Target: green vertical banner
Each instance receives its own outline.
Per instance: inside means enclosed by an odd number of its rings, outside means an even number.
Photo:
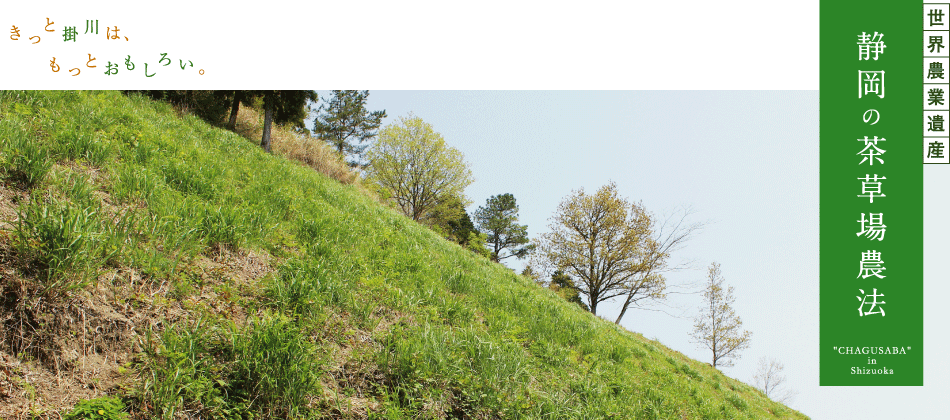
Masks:
[[[821,386],[923,386],[923,136],[927,95],[924,86],[924,65],[926,5],[908,1],[820,1],[820,382]]]

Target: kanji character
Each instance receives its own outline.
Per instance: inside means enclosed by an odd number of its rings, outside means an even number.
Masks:
[[[35,37],[36,39],[36,41],[31,44],[34,44],[39,43],[41,39],[40,38],[39,36],[32,36],[34,37],[30,37],[31,42]]]
[[[942,19],[944,14],[941,9],[931,9],[928,14],[930,18],[930,26],[943,26]]]
[[[64,28],[63,36],[64,38],[64,42],[67,42],[71,40],[74,42],[76,41],[76,37],[78,33],[75,26],[71,27],[67,26],[65,27]]]
[[[872,276],[875,276],[882,279],[886,277],[880,273],[886,269],[881,258],[881,253],[875,250],[869,250],[862,253],[862,258],[859,265],[859,273],[858,277],[865,279]]]
[[[944,70],[941,62],[937,61],[930,63],[928,71],[928,79],[944,79]]]
[[[872,204],[874,196],[885,197],[887,196],[881,192],[882,184],[880,181],[886,179],[886,177],[879,177],[876,173],[873,178],[867,174],[864,178],[858,178],[856,179],[863,180],[862,185],[862,195],[857,195],[857,197],[869,198]]]
[[[933,88],[928,91],[928,105],[944,105],[944,90],[940,88]]]
[[[859,163],[859,165],[870,160],[869,166],[874,164],[872,163],[876,160],[883,165],[883,160],[879,156],[887,151],[877,147],[877,141],[887,141],[883,138],[879,139],[875,135],[873,139],[869,139],[866,135],[863,139],[858,139],[858,141],[864,141],[865,145],[864,149],[857,153],[866,157]]]
[[[929,43],[928,47],[931,53],[935,53],[933,52],[940,53],[941,48],[944,48],[943,41],[943,36],[929,36]]]
[[[859,98],[871,93],[876,94],[881,98],[884,98],[884,86],[883,81],[884,71],[859,71]]]
[[[943,89],[938,88],[934,88],[927,91],[927,105],[943,105]]]
[[[13,40],[19,40],[20,34],[19,29],[14,25],[13,24],[11,31],[10,39]]]
[[[48,29],[56,22],[51,22],[49,18],[47,16],[46,21],[47,19],[47,24],[45,28],[45,31],[49,32],[53,32],[56,30]]]
[[[945,145],[943,143],[936,141],[929,143],[928,152],[927,158],[936,158],[941,159],[945,156],[943,154]]]
[[[154,72],[152,75],[148,75],[147,70],[147,63],[145,63],[145,71],[146,77],[152,77],[156,74]]]
[[[55,58],[54,56],[50,62],[50,66],[53,72],[57,72],[60,70],[60,66],[54,62],[56,58]]]
[[[886,302],[882,301],[877,303],[877,297],[884,297],[883,293],[878,295],[876,288],[875,288],[872,295],[869,295],[873,298],[872,302],[867,302],[868,295],[864,295],[863,289],[859,289],[859,291],[863,296],[857,296],[857,299],[862,302],[858,309],[860,317],[861,316],[881,313],[882,317],[886,315],[881,307],[877,313],[873,311],[876,306],[885,304]],[[871,304],[871,308],[867,312],[863,312],[863,307],[869,303]]]
[[[130,55],[128,55],[125,61],[126,66],[128,71],[134,70],[135,65],[130,60]]]
[[[859,60],[878,60],[879,54],[883,53],[886,46],[882,40],[884,34],[876,32],[872,35],[862,32],[862,34],[858,36],[859,40],[857,44],[859,45]]]
[[[76,76],[80,74],[80,70],[79,68],[75,68],[68,71],[73,72],[73,71],[77,72],[75,74],[71,74],[71,76]]]
[[[945,131],[944,128],[944,120],[943,115],[938,114],[936,115],[928,116],[929,121],[928,122],[928,131],[941,132]]]
[[[98,34],[98,20],[86,20],[86,30],[83,34],[88,34],[92,31],[94,26],[94,32],[92,33]]]
[[[107,75],[112,75],[117,74],[118,70],[118,64],[113,64],[110,60],[107,64],[107,68],[106,72],[103,73]]]
[[[883,213],[869,213],[870,219],[865,218],[865,213],[861,213],[861,217],[858,221],[861,225],[861,231],[855,234],[858,236],[864,235],[871,240],[875,240],[882,241],[886,230],[886,225],[883,224]]]
[[[874,109],[868,109],[863,115],[864,122],[867,123],[873,118],[874,122],[870,123],[870,125],[874,125],[879,121],[880,117],[880,112]]]
[[[89,58],[87,62],[87,67],[94,68],[98,67],[94,65],[91,65],[92,62],[96,60],[96,58],[92,57],[90,52],[89,54],[87,54]]]
[[[186,66],[185,67],[184,61],[180,59],[180,66],[182,70],[184,70]],[[188,66],[191,67],[193,67],[193,65],[191,61],[189,59],[188,64]]]

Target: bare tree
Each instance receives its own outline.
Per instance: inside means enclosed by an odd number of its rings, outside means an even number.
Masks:
[[[784,367],[782,363],[774,359],[767,359],[763,357],[759,360],[758,365],[754,378],[754,386],[764,392],[767,397],[775,401],[787,404],[791,402],[797,394],[797,392],[786,387],[786,377],[782,374]]]
[[[641,254],[641,270],[634,275],[626,291],[626,295],[615,323],[619,324],[631,304],[638,304],[643,300],[648,299],[652,302],[656,301],[650,293],[646,293],[651,285],[666,284],[662,277],[664,273],[678,270],[685,267],[681,265],[669,266],[669,258],[673,252],[683,247],[684,243],[705,226],[702,222],[687,224],[686,220],[693,212],[687,207],[677,220],[675,212],[667,217],[659,227],[655,227],[652,215],[648,219],[650,224],[649,229],[652,233],[651,240],[645,241]]]

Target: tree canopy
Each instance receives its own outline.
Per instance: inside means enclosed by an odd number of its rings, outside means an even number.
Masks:
[[[363,166],[361,159],[364,151],[367,147],[366,142],[376,136],[382,120],[387,115],[385,110],[369,112],[366,108],[366,104],[369,94],[367,90],[360,91],[354,90],[333,90],[331,100],[324,99],[317,111],[318,115],[314,121],[313,134],[326,141],[335,148],[340,155],[350,156],[350,166]]]
[[[540,259],[576,279],[578,291],[587,297],[590,311],[595,314],[599,303],[627,293],[634,288],[641,294],[657,299],[664,298],[665,284],[660,276],[638,276],[644,269],[642,249],[651,241],[650,216],[639,203],[633,204],[618,195],[616,185],[612,182],[592,194],[587,194],[581,189],[573,192],[561,202],[549,226],[550,232],[542,234],[538,246]]]
[[[379,138],[366,154],[369,164],[366,173],[367,179],[376,184],[383,195],[393,201],[406,216],[422,222],[440,206],[444,206],[456,198],[465,200],[464,189],[474,181],[472,173],[460,151],[447,145],[443,137],[418,116],[400,117],[398,122],[386,126],[379,134]]]
[[[517,224],[519,209],[513,194],[507,193],[490,197],[486,201],[486,205],[477,209],[474,214],[479,230],[487,234],[486,242],[491,246],[492,252],[491,257],[493,261],[499,262],[503,259],[514,256],[519,259],[523,258],[534,249],[534,245],[529,245],[526,225]]]

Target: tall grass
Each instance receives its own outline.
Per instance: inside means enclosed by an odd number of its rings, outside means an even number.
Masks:
[[[61,293],[84,287],[91,279],[95,278],[98,268],[111,256],[111,252],[102,244],[103,230],[99,218],[99,208],[78,205],[62,200],[55,199],[48,201],[32,201],[18,208],[18,220],[15,226],[15,249],[41,271],[40,279],[43,292]]]
[[[292,321],[279,315],[266,314],[260,318],[251,318],[247,324],[241,326],[204,319],[163,332],[159,341],[147,336],[146,362],[147,368],[140,394],[143,402],[154,405],[155,416],[164,419],[179,418],[184,415],[200,415],[212,417],[242,416],[249,412],[256,413],[263,418],[293,418],[307,410],[308,396],[318,394],[322,363],[314,347]]]
[[[22,185],[28,189],[34,187],[43,180],[50,171],[54,162],[50,157],[50,152],[48,147],[45,143],[29,137],[27,134],[0,120],[0,130],[3,130],[2,155],[2,163],[8,179]]]

